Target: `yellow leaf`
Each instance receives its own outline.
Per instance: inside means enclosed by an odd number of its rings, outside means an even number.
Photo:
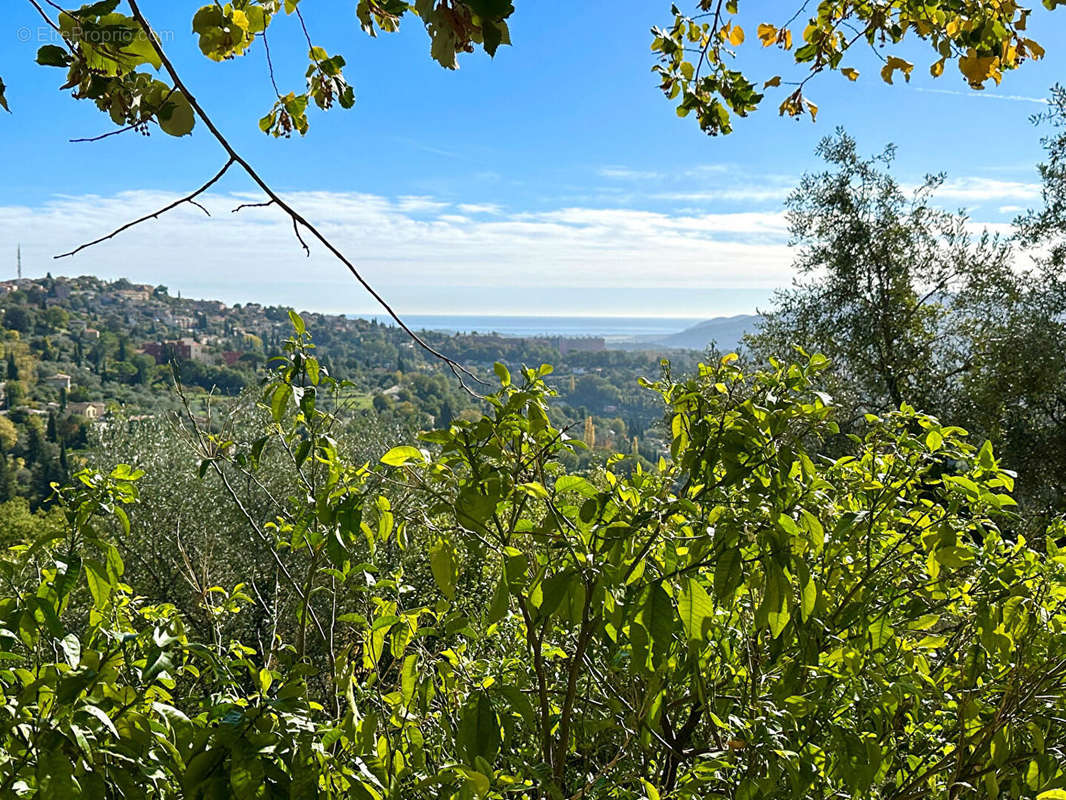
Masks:
[[[745,39],[745,34],[743,29],[739,26],[731,26],[729,30],[728,37],[731,44],[735,46],[741,45]]]
[[[792,35],[791,30],[785,30],[784,33],[784,48],[787,50],[791,50],[792,46]]]
[[[892,84],[894,73],[898,70],[903,72],[906,79],[909,83],[911,71],[913,70],[913,64],[903,59],[894,56],[890,56],[887,61],[881,72],[881,76],[885,82]]]
[[[945,33],[950,37],[954,38],[959,32],[960,24],[956,18],[948,22],[945,28]]]
[[[806,104],[807,108],[811,116],[812,122],[815,122],[818,113],[819,107],[814,103],[808,100],[807,99]]]
[[[238,27],[247,32],[250,24],[247,16],[245,12],[240,10],[234,10],[231,15],[232,20]]]
[[[939,77],[943,74],[945,66],[946,58],[943,58],[931,65],[930,72],[933,77]]]
[[[996,73],[996,57],[978,57],[974,55],[969,55],[960,59],[959,68],[973,88],[983,88],[983,83]]]
[[[841,73],[851,81],[856,81],[859,76],[859,72],[853,68],[848,67],[841,70]]]
[[[776,42],[778,32],[776,27],[767,23],[759,24],[757,32],[758,37],[762,42],[764,47],[772,46]]]
[[[768,80],[764,84],[764,88],[776,87],[780,86],[781,82],[781,76],[775,76]]]

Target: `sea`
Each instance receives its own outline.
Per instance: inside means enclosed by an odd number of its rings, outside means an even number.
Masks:
[[[621,341],[673,335],[705,320],[699,318],[649,317],[530,316],[425,315],[404,315],[404,322],[415,330],[426,330],[451,333],[468,333],[495,334],[512,337],[560,336],[565,337],[602,337],[610,341]],[[383,324],[395,324],[391,318],[383,315],[350,315],[359,318],[374,319]]]

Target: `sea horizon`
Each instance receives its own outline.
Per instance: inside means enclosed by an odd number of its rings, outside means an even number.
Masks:
[[[644,337],[667,336],[680,332],[711,318],[613,315],[581,316],[577,315],[490,315],[465,314],[409,314],[403,316],[404,322],[413,329],[460,334],[496,334],[508,337],[562,336],[567,337],[600,337],[610,340],[623,340]],[[373,320],[381,324],[395,325],[395,321],[387,315],[353,313],[346,317]]]

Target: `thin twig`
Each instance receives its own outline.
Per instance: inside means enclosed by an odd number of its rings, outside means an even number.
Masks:
[[[263,208],[271,206],[275,203],[272,199],[268,201],[257,203],[248,203],[242,204],[233,209],[231,213],[237,213],[246,208]]]
[[[111,239],[128,230],[142,223],[152,219],[156,219],[163,214],[185,203],[189,203],[198,207],[210,216],[209,212],[200,204],[196,202],[195,198],[204,193],[222,178],[234,163],[234,159],[231,158],[218,173],[198,189],[189,195],[185,196],[161,209],[124,225],[105,236],[84,244],[69,252],[54,256],[55,260],[72,256],[86,249]]]
[[[296,219],[293,219],[293,230],[302,247],[305,252],[305,256],[309,258],[311,254],[308,246],[301,235]]]

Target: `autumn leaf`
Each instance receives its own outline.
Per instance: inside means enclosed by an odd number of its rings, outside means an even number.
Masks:
[[[893,76],[897,70],[904,72],[905,80],[909,82],[914,65],[906,60],[894,56],[890,56],[887,61],[881,72],[881,77],[886,83],[893,84]]]
[[[985,81],[996,76],[998,59],[992,56],[986,57],[980,57],[973,55],[969,55],[960,59],[959,64],[960,70],[967,79],[972,88],[983,88]]]

